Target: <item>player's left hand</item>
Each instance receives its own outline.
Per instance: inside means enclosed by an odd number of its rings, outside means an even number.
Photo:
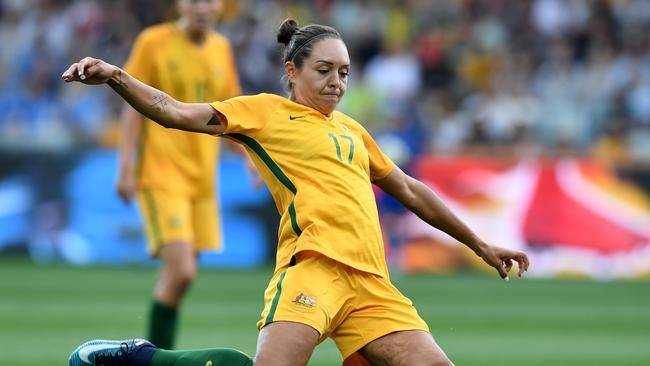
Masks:
[[[518,264],[518,276],[521,277],[526,270],[527,272],[529,265],[529,260],[527,256],[524,252],[491,245],[485,245],[480,253],[477,253],[485,262],[496,269],[503,280],[509,280],[508,274],[512,267],[515,260]]]

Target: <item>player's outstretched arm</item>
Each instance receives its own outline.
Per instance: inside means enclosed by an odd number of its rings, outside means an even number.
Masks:
[[[72,82],[77,81],[89,85],[107,84],[128,103],[135,109],[142,114],[163,126],[182,130],[212,134],[221,134],[226,128],[226,119],[208,104],[190,103],[179,102],[163,92],[140,82],[118,67],[95,58],[87,57],[73,64],[63,73],[62,78],[65,82]]]
[[[405,174],[399,167],[395,166],[392,172],[386,177],[380,180],[374,181],[377,186],[397,199],[406,207],[427,223],[445,232],[470,248],[488,264],[496,269],[502,278],[506,279],[513,264],[513,260],[518,262],[520,276],[528,269],[529,263],[527,255],[522,252],[487,244],[474,233],[456,216],[452,212],[436,194],[423,183]]]

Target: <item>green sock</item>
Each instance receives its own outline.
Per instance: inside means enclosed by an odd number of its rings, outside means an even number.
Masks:
[[[151,307],[150,314],[148,340],[154,344],[157,348],[168,349],[172,349],[173,347],[177,324],[177,308],[168,306],[160,303],[154,300]]]
[[[151,361],[151,366],[253,366],[253,361],[249,356],[241,352],[234,349],[224,348],[214,348],[210,349],[205,349],[180,351],[156,350]]]

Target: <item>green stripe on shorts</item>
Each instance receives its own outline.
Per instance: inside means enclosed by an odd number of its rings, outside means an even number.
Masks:
[[[150,189],[144,189],[143,191],[145,202],[147,207],[149,222],[152,231],[153,241],[158,244],[161,244],[161,235],[160,228],[158,224],[158,214],[154,199],[153,194]]]
[[[278,302],[281,295],[282,289],[282,283],[284,278],[286,274],[286,271],[281,274],[281,275],[277,285],[277,291],[273,299],[269,313],[266,318],[265,321],[265,325],[271,323],[273,320],[277,307]]]

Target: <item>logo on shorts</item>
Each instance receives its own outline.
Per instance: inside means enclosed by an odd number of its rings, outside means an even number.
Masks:
[[[297,305],[302,306],[309,308],[311,308],[315,307],[316,303],[316,299],[310,296],[306,295],[301,292],[292,302],[293,303]]]
[[[169,225],[173,227],[180,226],[182,222],[181,218],[178,216],[173,216],[169,218]]]

